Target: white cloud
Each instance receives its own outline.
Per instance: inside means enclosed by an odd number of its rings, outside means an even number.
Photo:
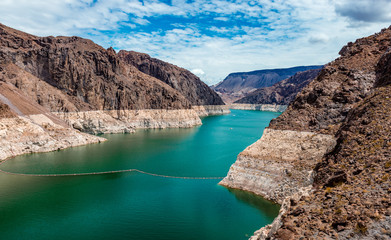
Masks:
[[[310,37],[308,41],[313,44],[322,43],[322,44],[327,43],[328,40],[329,42],[329,38],[326,34],[320,33],[319,34],[315,34]]]
[[[50,35],[80,35],[93,38],[93,40],[105,47],[112,45],[117,49],[124,49],[145,52],[153,56],[173,63],[184,68],[191,69],[209,84],[218,82],[231,72],[326,63],[334,59],[343,45],[358,38],[372,34],[389,25],[391,21],[390,11],[391,3],[387,0],[294,0],[274,1],[270,0],[248,1],[239,0],[232,2],[217,0],[197,0],[190,2],[183,0],[173,0],[170,5],[154,0],[112,0],[108,1],[76,0],[0,0],[0,22],[9,26],[41,36]],[[155,19],[166,16],[186,19],[186,21],[170,22],[166,30],[142,30],[146,27],[154,27]],[[131,29],[129,33],[120,32],[110,35],[101,31],[116,31],[122,27],[127,27]],[[205,27],[198,21],[209,15],[211,23]],[[205,29],[219,34],[206,33]]]
[[[205,74],[205,72],[201,69],[195,69],[191,70],[192,73],[198,76],[201,76]]]

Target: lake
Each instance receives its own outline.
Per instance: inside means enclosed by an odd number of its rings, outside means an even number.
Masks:
[[[243,191],[228,189],[218,185],[219,179],[187,179],[158,177],[134,172],[101,175],[83,176],[49,177],[19,176],[0,173],[0,227],[1,239],[13,240],[72,239],[95,239],[174,240],[178,239],[199,240],[247,239],[259,228],[272,222],[279,212],[279,206],[252,194]],[[102,135],[109,140],[103,143],[77,147],[49,153],[31,154],[17,157],[1,165],[1,169],[12,172],[41,174],[95,172],[128,169],[136,169],[162,175],[192,177],[224,177],[240,152],[261,137],[263,130],[280,113],[254,111],[232,110],[230,115],[204,117],[202,126],[185,129],[138,130],[133,134],[122,134]]]

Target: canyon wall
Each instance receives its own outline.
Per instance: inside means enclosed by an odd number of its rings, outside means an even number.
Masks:
[[[230,104],[229,107],[230,109],[247,110],[256,110],[263,111],[280,112],[284,112],[287,108],[288,107],[287,105],[269,104],[251,104],[233,103],[235,104]]]
[[[249,104],[268,104],[287,105],[294,100],[297,94],[314,79],[316,78],[321,69],[313,69],[302,72],[299,72],[292,76],[273,85],[274,86],[261,88],[255,91],[248,94],[244,97],[234,102],[234,103]]]
[[[40,37],[19,31],[0,24],[0,114],[2,141],[0,148],[1,159],[16,155],[30,152],[49,151],[90,143],[104,141],[101,138],[84,134],[79,131],[93,134],[133,132],[136,128],[159,128],[192,127],[202,124],[199,115],[226,114],[229,110],[216,104],[224,104],[219,96],[197,77],[186,70],[160,60],[151,58],[146,54],[122,51],[118,55],[113,48],[105,49],[90,40],[77,37]],[[197,106],[205,104],[209,106]],[[194,104],[196,110],[192,109]]]
[[[153,77],[160,80],[179,92],[188,99],[193,106],[205,105],[224,105],[224,103],[220,97],[194,74],[187,70],[174,65],[155,58],[150,57],[148,54],[130,51],[121,50],[118,54],[119,58],[125,62],[135,67],[140,71]]]
[[[221,115],[228,114],[230,113],[229,106],[227,105],[205,105],[201,106],[193,106],[192,109],[199,115],[197,116],[203,117],[217,115]]]
[[[4,160],[10,157],[28,153],[42,152],[46,152],[93,143],[99,143],[105,141],[106,139],[100,137],[82,133],[71,128],[62,126],[55,123],[46,116],[42,114],[34,115],[22,117],[0,118],[0,160]]]
[[[388,51],[391,47],[391,27],[369,37],[360,39],[343,47],[338,58],[324,67],[315,80],[309,83],[296,97],[284,113],[272,121],[261,139],[241,153],[226,177],[221,183],[226,186],[251,191],[282,204],[280,213],[273,223],[256,232],[252,239],[336,239],[340,238],[363,239],[387,239],[391,237],[390,220],[391,211],[390,188],[391,146],[389,142],[391,132],[390,125],[390,83],[391,55]]]
[[[162,109],[144,109],[142,110],[113,110],[99,111],[77,112],[57,112],[53,113],[72,127],[81,131],[94,134],[111,133],[127,133],[132,132],[136,129],[141,128],[188,128],[203,124],[195,110],[189,109],[168,110]]]

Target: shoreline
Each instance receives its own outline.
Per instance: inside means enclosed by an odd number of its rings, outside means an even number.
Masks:
[[[275,112],[283,112],[287,109],[288,105],[267,104],[231,104],[227,106],[230,108],[228,109],[247,110],[268,111]]]
[[[20,116],[0,119],[0,161],[24,154],[33,153],[49,152],[67,148],[102,142],[108,140],[96,135],[100,134],[123,133],[131,133],[138,129],[188,128],[202,125],[201,117],[214,115],[229,114],[229,109],[223,105],[217,105],[215,106],[195,106],[194,109],[176,109],[172,110],[162,109],[120,110],[73,112],[53,112],[49,113]]]

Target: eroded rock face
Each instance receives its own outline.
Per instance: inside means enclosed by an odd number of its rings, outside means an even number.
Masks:
[[[317,79],[312,82],[298,95],[296,99],[280,117],[271,123],[271,128],[282,130],[311,131],[316,134],[325,133],[336,138],[337,143],[334,149],[322,157],[314,169],[314,183],[311,189],[301,188],[301,194],[284,199],[283,210],[274,223],[257,232],[253,239],[312,239],[391,239],[390,225],[391,207],[390,193],[391,189],[390,173],[391,161],[390,98],[391,54],[387,51],[391,46],[391,28],[367,38],[359,39],[354,43],[350,43],[341,50],[341,57],[326,66],[321,72]]]
[[[162,81],[178,91],[189,100],[192,105],[224,105],[224,103],[219,96],[196,76],[194,74],[187,70],[174,65],[149,56],[147,54],[130,51],[121,50],[118,54],[119,58],[125,62],[135,67],[142,72],[158,79]]]
[[[252,239],[334,239],[342,238],[365,239],[390,239],[391,233],[388,225],[391,213],[390,190],[391,124],[390,120],[391,94],[390,82],[391,70],[391,55],[388,51],[391,47],[391,27],[369,37],[360,39],[354,43],[350,43],[341,50],[341,57],[326,65],[315,80],[308,84],[290,105],[286,111],[271,123],[269,128],[260,140],[240,154],[223,184],[252,191],[256,191],[263,196],[283,204],[279,217],[270,225],[256,232]],[[312,185],[308,180],[304,185],[299,177],[303,175],[303,170],[313,172],[314,180]],[[325,151],[310,151],[302,144],[307,141],[311,143],[320,136],[326,136],[308,149],[321,150],[323,145],[328,146]],[[290,144],[286,144],[287,140],[281,133],[286,131],[295,133],[290,138]],[[300,137],[305,133],[314,136],[303,142]],[[278,158],[297,159],[292,161],[282,161]],[[255,154],[245,155],[253,147]],[[284,173],[283,169],[288,169],[289,174]],[[284,147],[280,151],[279,144]],[[292,191],[293,186],[297,187]]]
[[[383,54],[388,50],[391,45],[391,29],[386,29],[379,33],[365,38],[359,39],[354,43],[350,43],[343,48],[340,52],[341,56],[334,61],[326,65],[321,71],[317,78],[301,91],[283,114],[278,118],[272,121],[270,125],[270,128],[305,131],[314,131],[329,134],[335,134],[345,119],[352,108],[370,94],[374,86],[376,79],[376,66]]]
[[[230,104],[238,100],[255,91],[260,88],[268,87],[272,86],[278,82],[288,78],[292,76],[296,73],[312,69],[318,69],[322,66],[301,66],[297,67],[281,69],[274,69],[260,70],[249,72],[244,72],[232,73],[227,76],[223,81],[211,87],[221,95],[224,101],[228,104]]]
[[[315,69],[309,70],[303,72],[299,72],[294,75],[293,76],[279,82],[270,87],[261,88],[255,91],[236,101],[234,103],[247,104],[266,104],[285,105],[289,105],[290,102],[294,100],[297,94],[307,85],[314,79],[315,79],[320,71],[320,69]]]
[[[15,115],[11,110],[8,105],[1,103],[0,104],[0,118],[7,118],[14,117]]]
[[[230,109],[247,110],[256,110],[263,111],[280,112],[284,112],[287,108],[289,106],[285,105],[269,104],[247,104],[235,103],[235,104],[228,105]]]
[[[250,146],[240,153],[236,162],[232,165],[228,174],[219,184],[232,188],[243,189],[261,195],[265,198],[281,204],[287,196],[290,196],[301,188],[311,185],[313,181],[312,176],[313,169],[325,153],[329,152],[335,146],[336,142],[333,136],[319,134],[308,132],[301,132],[285,130],[281,130],[265,129],[261,139]]]
[[[140,71],[135,61],[130,64],[116,54],[112,48],[105,49],[89,40],[77,37],[39,37],[24,33],[0,24],[0,120],[4,123],[0,129],[4,134],[0,148],[0,159],[25,153],[50,151],[67,147],[102,141],[104,139],[82,134],[78,130],[95,134],[133,132],[135,128],[190,127],[200,125],[201,121],[195,110],[191,109],[192,104],[223,104],[218,95],[188,71],[156,59],[147,58],[147,65],[151,67],[147,74]],[[204,107],[204,113],[211,114],[224,113],[223,108]],[[15,129],[6,129],[12,126],[18,127]]]
[[[228,114],[230,113],[229,106],[225,105],[205,105],[201,106],[193,106],[192,109],[199,115],[197,116],[203,117],[217,115],[221,115]]]
[[[76,112],[62,112],[52,113],[54,114],[68,123],[72,127],[81,131],[95,134],[106,133],[127,133],[132,132],[137,128],[188,128],[203,124],[202,123],[198,115],[194,110],[190,109],[167,110],[163,109],[150,109],[148,110],[114,110],[98,111]]]
[[[46,152],[77,146],[105,141],[106,139],[91,135],[79,132],[79,131],[56,124],[46,116],[41,114],[39,115],[35,115],[23,117],[1,118],[0,121],[0,160],[1,160],[18,155],[37,152]]]
[[[376,89],[374,93],[366,98],[354,109],[350,112],[338,135],[338,143],[334,151],[324,157],[322,161],[315,169],[316,175],[314,184],[317,188],[307,197],[302,198],[297,202],[296,206],[289,209],[282,219],[282,227],[275,233],[276,238],[287,234],[293,238],[304,236],[311,238],[324,238],[379,239],[391,239],[391,231],[389,223],[391,216],[391,201],[390,196],[391,192],[391,141],[391,133],[390,129],[391,119],[390,113],[391,99],[391,86]],[[302,214],[295,214],[296,209],[302,209]]]
[[[177,91],[161,81],[141,72],[133,66],[123,63],[117,56],[113,49],[106,50],[89,40],[76,37],[37,37],[0,25],[0,64],[13,64],[59,90],[65,95],[67,100],[75,106],[78,111],[97,110],[132,109],[187,109],[191,107],[190,102]],[[50,105],[52,111],[73,111],[65,106],[58,107]],[[12,74],[8,72],[9,78],[18,87],[22,87],[18,83],[19,79],[13,79]]]

